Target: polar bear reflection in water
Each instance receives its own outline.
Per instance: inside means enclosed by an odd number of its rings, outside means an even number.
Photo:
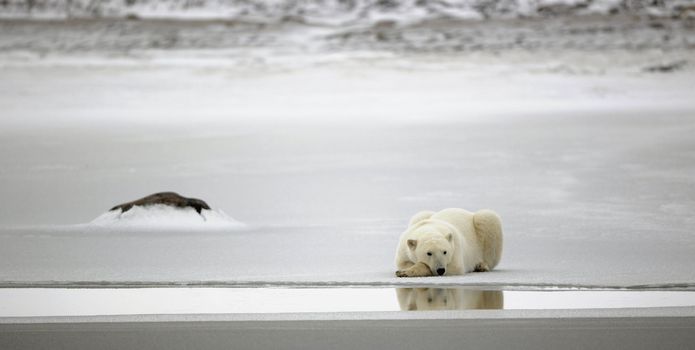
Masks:
[[[503,291],[469,290],[471,289],[449,288],[445,289],[439,288],[397,288],[396,291],[401,310],[407,311],[424,310],[453,310],[476,309],[503,309],[504,305]]]

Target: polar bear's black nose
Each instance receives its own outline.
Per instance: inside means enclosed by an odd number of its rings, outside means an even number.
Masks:
[[[447,271],[443,268],[438,268],[436,271],[438,275],[445,275],[443,274]]]

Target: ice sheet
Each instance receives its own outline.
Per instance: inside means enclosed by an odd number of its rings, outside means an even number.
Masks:
[[[443,284],[692,288],[695,213],[695,107],[692,97],[695,86],[692,64],[668,73],[651,73],[643,68],[692,56],[686,39],[673,47],[669,39],[646,45],[648,49],[602,51],[596,47],[531,51],[513,49],[433,54],[431,50],[399,52],[400,40],[390,51],[298,53],[263,55],[263,47],[209,50],[191,45],[196,49],[112,51],[109,42],[81,56],[78,36],[66,38],[66,50],[41,55],[44,46],[29,47],[24,53],[18,45],[0,55],[0,106],[0,282],[13,286],[98,285],[342,285]],[[495,272],[443,278],[397,279],[393,259],[398,238],[413,212],[445,207],[492,208],[502,215],[506,246],[501,265]],[[248,226],[208,230],[184,228],[139,229],[131,227],[103,230],[84,226],[114,205],[167,189],[199,198]],[[135,33],[126,44],[150,37]]]

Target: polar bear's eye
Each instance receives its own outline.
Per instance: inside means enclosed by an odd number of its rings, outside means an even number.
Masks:
[[[429,256],[432,256],[432,253],[431,252],[427,252],[428,257]]]
[[[443,251],[443,254],[446,255],[447,253],[447,251]]]

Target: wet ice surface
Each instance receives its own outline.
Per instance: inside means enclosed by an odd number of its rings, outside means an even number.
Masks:
[[[396,311],[476,310],[523,309],[581,309],[695,306],[695,292],[649,291],[526,291],[424,288],[233,288],[77,289],[31,289],[11,288],[0,290],[0,317],[26,317],[160,314],[229,314],[371,312]]]
[[[515,229],[515,217],[509,217],[503,262],[491,273],[473,273],[468,275],[409,279],[395,278],[393,258],[400,228],[345,224],[349,229],[332,226],[265,228],[244,231],[198,230],[191,232],[162,231],[120,232],[116,230],[93,229],[76,232],[71,230],[19,231],[4,234],[2,284],[16,286],[154,286],[165,285],[224,286],[341,286],[394,284],[403,285],[481,285],[562,286],[693,289],[690,267],[692,248],[688,241],[662,237],[627,239],[623,237],[556,237],[552,239]],[[659,260],[658,265],[643,261],[646,255]]]
[[[18,282],[169,283],[331,284],[430,283],[615,286],[692,287],[693,210],[692,114],[655,116],[651,113],[612,114],[592,112],[583,115],[535,116],[427,124],[347,126],[283,125],[216,128],[215,133],[191,133],[164,126],[150,134],[63,130],[59,132],[24,131],[2,137],[1,154],[10,166],[3,169],[2,198],[0,214],[9,225],[0,230],[1,281]],[[505,250],[501,265],[493,272],[441,278],[395,279],[393,259],[398,238],[412,212],[427,208],[451,207],[493,208],[502,215],[505,233]],[[156,191],[172,190],[199,197],[249,226],[226,231],[198,229],[100,229],[68,224],[91,221],[113,205]]]
[[[695,143],[694,83],[690,27],[679,21],[658,24],[611,21],[604,24],[619,29],[555,33],[531,22],[490,27],[480,23],[481,48],[468,47],[459,26],[388,28],[306,42],[306,29],[285,31],[278,46],[276,34],[256,37],[253,25],[230,36],[220,24],[186,24],[169,48],[154,43],[171,30],[172,23],[67,24],[3,23],[0,38],[0,104],[4,108],[0,128],[0,283],[13,286],[235,285],[489,285],[693,288]],[[393,259],[398,238],[413,212],[448,207],[496,209],[504,220],[505,248],[501,265],[493,272],[439,278],[397,279]],[[173,228],[151,223],[147,228],[86,225],[114,205],[166,189],[201,198],[246,226],[211,230],[192,222]],[[644,68],[681,61],[687,62],[669,74],[651,73]],[[509,42],[505,30],[526,36],[520,44]],[[585,28],[579,20],[571,28]]]

